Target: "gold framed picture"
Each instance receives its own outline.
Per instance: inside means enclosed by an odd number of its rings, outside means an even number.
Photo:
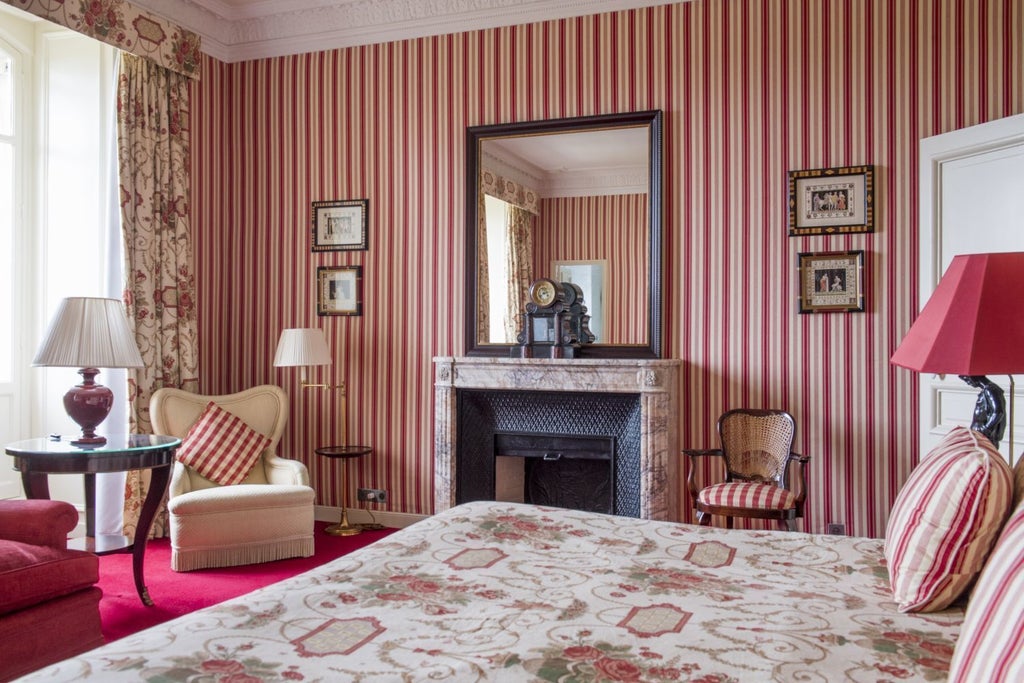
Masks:
[[[792,171],[788,175],[789,236],[825,234],[856,233],[874,232],[873,165]]]
[[[321,316],[335,315],[350,316],[362,316],[362,266],[322,266],[317,268],[317,313]]]
[[[865,310],[865,302],[863,282],[864,251],[811,252],[798,253],[799,291],[798,307],[800,313],[861,312]]]
[[[313,252],[364,250],[368,250],[368,199],[354,200],[317,201],[312,203],[312,248]]]

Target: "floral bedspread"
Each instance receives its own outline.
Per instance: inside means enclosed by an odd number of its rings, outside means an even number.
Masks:
[[[418,523],[361,550],[302,575],[112,643],[29,676],[26,680],[173,681],[561,681],[936,681],[944,680],[963,612],[957,609],[926,615],[898,614],[888,592],[881,540],[776,532],[731,531],[505,503],[477,502],[455,508]]]

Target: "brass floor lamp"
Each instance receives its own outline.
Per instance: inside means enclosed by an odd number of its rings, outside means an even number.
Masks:
[[[330,457],[350,457],[347,453],[347,413],[345,383],[332,384],[307,382],[306,367],[328,365],[332,364],[332,358],[322,330],[318,328],[290,328],[283,330],[276,350],[274,363],[274,367],[301,367],[300,386],[303,390],[314,389],[329,391],[335,390],[340,391],[341,446],[335,446],[315,449],[318,454]],[[333,535],[353,535],[361,532],[363,528],[349,523],[347,516],[347,508],[342,504],[340,523],[328,527],[325,531]],[[344,499],[347,489],[346,467],[343,462],[341,469],[341,491]]]

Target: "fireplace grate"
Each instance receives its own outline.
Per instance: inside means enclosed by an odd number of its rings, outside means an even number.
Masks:
[[[612,508],[617,515],[640,517],[640,399],[639,394],[481,390],[458,390],[457,397],[456,474],[456,502],[461,503],[476,500],[495,500],[495,436],[499,433],[521,433],[604,438],[613,440],[611,466],[613,486],[611,493]]]

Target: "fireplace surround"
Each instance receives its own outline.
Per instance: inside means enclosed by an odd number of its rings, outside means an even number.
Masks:
[[[488,468],[491,464],[460,464],[460,435],[482,433],[480,440],[491,439],[493,432],[507,431],[505,423],[483,425],[480,416],[506,413],[487,407],[480,409],[479,397],[495,397],[501,406],[511,401],[517,407],[512,411],[515,431],[546,434],[615,437],[616,514],[671,521],[678,519],[678,503],[676,411],[679,360],[605,359],[519,359],[476,357],[435,357],[435,513],[451,507],[467,497],[460,494],[460,467]],[[618,418],[609,414],[608,429],[592,425],[591,412],[606,411],[611,404],[613,413],[631,413],[632,424],[614,424]],[[574,424],[583,415],[583,426],[566,429],[566,423]],[[477,407],[462,416],[460,411],[467,403]],[[567,402],[569,406],[561,414],[556,407]],[[495,476],[485,468],[482,476]]]

